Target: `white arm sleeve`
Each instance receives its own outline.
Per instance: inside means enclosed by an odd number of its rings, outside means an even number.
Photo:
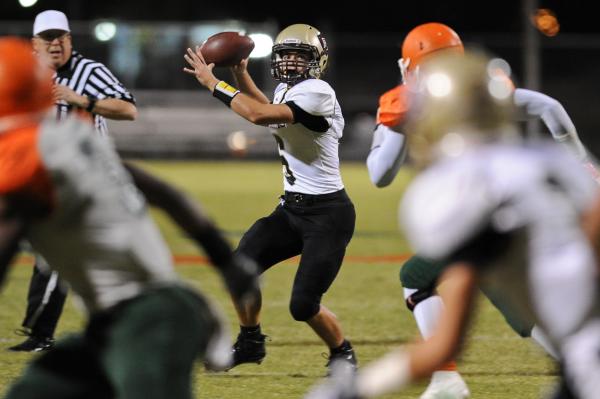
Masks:
[[[398,133],[383,125],[378,125],[375,130],[371,150],[367,159],[367,166],[372,183],[378,187],[385,187],[391,184],[405,160],[407,151],[406,137],[403,133]]]
[[[566,146],[578,159],[582,160],[586,159],[587,151],[579,138],[575,127],[571,119],[560,102],[544,94],[530,90],[519,88],[515,90],[514,97],[515,105],[525,112],[526,117],[537,117],[541,118],[556,141]]]

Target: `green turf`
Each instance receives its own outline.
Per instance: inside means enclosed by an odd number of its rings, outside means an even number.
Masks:
[[[263,280],[264,294],[263,331],[270,336],[267,359],[260,366],[244,365],[227,373],[207,374],[200,368],[196,371],[196,398],[300,398],[314,382],[325,373],[325,359],[320,356],[326,349],[306,325],[294,321],[289,314],[287,308],[295,268],[293,262],[287,262],[267,272]],[[416,337],[416,328],[410,314],[403,304],[402,293],[397,277],[399,265],[390,263],[361,263],[354,260],[344,264],[339,276],[323,302],[336,313],[356,349],[360,362],[364,364],[396,346],[410,341]],[[281,166],[274,162],[259,163],[169,162],[140,162],[142,166],[172,182],[200,201],[206,210],[227,233],[234,244],[255,219],[268,213],[273,209],[281,192]],[[538,398],[555,380],[553,365],[530,340],[520,339],[506,326],[501,317],[486,301],[481,300],[469,339],[459,363],[460,368],[475,398],[505,399],[522,398]],[[348,250],[350,256],[406,254],[409,247],[397,231],[396,211],[398,201],[410,177],[409,173],[402,173],[392,186],[382,190],[372,187],[363,163],[343,164],[343,178],[357,211],[357,231]],[[12,332],[19,326],[24,311],[25,295],[31,270],[27,264],[13,267],[2,294],[3,310],[0,314],[0,347],[5,348],[22,340]],[[232,308],[217,276],[210,268],[196,265],[178,265],[179,272],[214,298],[229,318],[233,335],[237,329]],[[0,349],[0,393],[18,375],[31,355],[11,353]],[[174,254],[198,254],[197,249],[159,213],[154,213]],[[74,301],[69,300],[58,330],[58,336],[80,329],[82,318],[75,308]],[[423,389],[425,382],[399,394],[386,396],[386,398],[416,398]]]

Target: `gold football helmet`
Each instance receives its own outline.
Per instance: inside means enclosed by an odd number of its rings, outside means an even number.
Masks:
[[[409,136],[411,155],[420,166],[425,166],[433,160],[441,156],[458,156],[470,145],[491,140],[497,140],[507,136],[514,137],[516,132],[513,122],[514,106],[512,96],[514,88],[505,71],[499,70],[497,61],[479,52],[470,52],[463,55],[453,53],[441,54],[421,64],[420,84],[412,93],[412,106],[407,119],[406,130]]]
[[[276,38],[272,49],[271,64],[271,74],[275,79],[288,84],[294,84],[304,79],[313,78],[319,79],[324,73],[327,67],[328,59],[328,48],[325,40],[319,31],[315,28],[306,24],[295,24],[289,26],[280,32]],[[302,55],[299,57],[290,57],[289,54]]]

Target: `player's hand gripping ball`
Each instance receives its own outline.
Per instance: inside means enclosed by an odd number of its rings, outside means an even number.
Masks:
[[[248,58],[255,45],[253,40],[249,37],[236,32],[220,32],[210,37],[201,45],[200,50],[207,64],[213,63],[219,67],[229,67],[239,64],[242,59]]]

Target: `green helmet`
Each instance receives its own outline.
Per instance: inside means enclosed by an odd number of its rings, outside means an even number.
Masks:
[[[294,84],[304,79],[313,78],[319,79],[326,70],[328,63],[328,48],[325,40],[317,29],[307,24],[295,24],[287,27],[279,33],[272,48],[271,65],[271,74],[275,79],[285,83]],[[289,53],[302,54],[306,60],[292,60],[284,59],[284,55]]]

